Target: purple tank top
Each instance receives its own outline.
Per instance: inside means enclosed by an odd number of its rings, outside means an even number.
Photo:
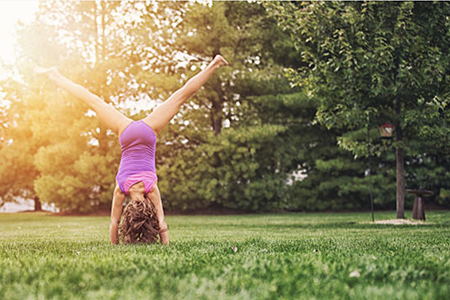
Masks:
[[[123,189],[123,185],[127,178],[138,173],[150,171],[156,173],[155,166],[156,135],[152,128],[142,120],[138,121],[134,121],[129,124],[122,133],[119,139],[122,151],[121,160],[118,173],[116,178],[122,191]]]

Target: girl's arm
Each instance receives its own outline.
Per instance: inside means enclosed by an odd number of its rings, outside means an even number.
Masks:
[[[146,195],[149,200],[154,204],[157,215],[160,231],[159,235],[160,237],[160,242],[164,245],[169,245],[169,236],[168,227],[165,221],[165,219],[163,207],[161,199],[161,197],[157,184],[155,184],[150,192]]]
[[[121,191],[118,185],[117,184],[114,193],[111,213],[110,234],[110,238],[111,244],[119,244],[118,231],[119,226],[121,218],[123,208],[123,204],[126,197]]]

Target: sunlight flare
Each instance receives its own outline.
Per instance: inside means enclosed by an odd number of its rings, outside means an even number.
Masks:
[[[15,48],[15,34],[18,21],[27,22],[31,20],[35,11],[37,10],[39,2],[37,1],[0,1],[0,39],[1,43],[0,52],[0,78],[4,77],[6,72],[4,65],[12,64],[16,61]]]

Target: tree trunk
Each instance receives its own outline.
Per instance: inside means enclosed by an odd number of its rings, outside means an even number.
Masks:
[[[35,196],[33,200],[34,200],[34,211],[42,211],[42,208],[40,200],[38,196]]]
[[[100,1],[100,7],[97,6],[97,3],[94,3],[95,39],[95,49],[96,55],[95,68],[100,74],[98,78],[98,83],[97,88],[102,100],[109,104],[111,103],[109,90],[105,89],[107,80],[106,72],[104,64],[106,60],[106,23],[107,5],[106,1]],[[99,122],[99,132],[98,136],[99,148],[99,153],[103,155],[107,154],[109,150],[108,135],[107,133],[108,129],[103,123]],[[97,21],[100,16],[100,23]]]
[[[397,200],[397,218],[402,219],[404,218],[404,149],[400,147],[396,147],[396,178]]]
[[[400,219],[404,219],[404,198],[405,194],[404,189],[404,149],[402,144],[403,136],[400,119],[396,120],[396,139],[397,143],[396,150],[396,196],[397,204],[396,202],[397,218]],[[397,98],[396,103],[396,112],[398,119],[401,112],[401,108],[400,99]]]
[[[402,144],[403,138],[403,134],[401,126],[401,103],[402,103],[401,99],[398,95],[395,100],[395,106],[396,120],[395,124],[396,140],[397,144],[396,149],[396,201],[397,219],[404,219],[404,156],[404,149]],[[399,58],[396,62],[397,70],[398,70],[399,62]],[[397,82],[397,76],[398,72],[395,72],[395,82]]]
[[[213,102],[211,116],[213,129],[215,133],[215,135],[219,135],[221,133],[222,125],[222,107],[221,103],[217,102]]]
[[[212,105],[211,116],[211,120],[213,128],[215,135],[219,135],[220,134],[222,129],[223,115],[223,93],[220,87],[220,85],[216,90],[218,97],[217,101],[213,100]]]

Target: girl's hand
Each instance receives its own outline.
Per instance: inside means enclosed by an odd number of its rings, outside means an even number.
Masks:
[[[168,247],[169,243],[169,238],[168,227],[166,223],[164,221],[164,225],[160,225],[160,233],[159,233],[161,245],[162,244]]]

